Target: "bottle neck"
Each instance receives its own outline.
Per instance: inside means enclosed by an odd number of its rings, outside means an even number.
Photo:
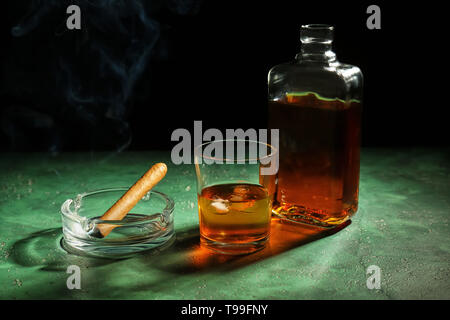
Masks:
[[[302,61],[312,61],[326,63],[331,63],[336,61],[336,54],[332,51],[333,33],[333,27],[328,25],[319,25],[315,24],[313,25],[305,25],[301,27],[300,37],[301,43],[301,51],[296,55],[296,59]]]

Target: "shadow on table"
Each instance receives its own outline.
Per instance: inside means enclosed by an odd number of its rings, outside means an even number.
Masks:
[[[332,235],[347,227],[351,222],[350,220],[334,229],[326,229],[283,221],[273,218],[271,226],[271,237],[265,249],[249,255],[233,256],[215,253],[200,246],[200,240],[198,226],[193,226],[187,229],[177,230],[176,238],[171,246],[161,251],[156,250],[134,256],[130,261],[134,261],[133,267],[140,269],[143,265],[145,270],[156,269],[178,275],[214,272],[224,272],[247,266],[262,260],[273,257],[316,240]],[[9,257],[15,264],[28,267],[38,267],[44,271],[56,273],[56,278],[49,283],[48,277],[41,280],[37,277],[32,285],[28,284],[27,289],[29,293],[28,298],[38,298],[55,299],[76,297],[72,290],[67,290],[66,281],[67,276],[66,270],[69,265],[77,265],[91,272],[85,273],[85,283],[91,283],[89,294],[94,297],[109,297],[118,291],[111,290],[110,282],[112,269],[108,272],[96,271],[101,269],[94,268],[116,263],[124,260],[93,258],[69,254],[61,248],[60,243],[62,232],[61,228],[52,228],[36,232],[14,243],[9,249]],[[131,289],[137,292],[141,286],[146,291],[159,289],[158,285],[173,278],[168,274],[164,281],[145,283]]]
[[[176,239],[170,247],[161,251],[154,251],[140,254],[134,257],[143,263],[167,272],[181,274],[219,270],[224,271],[242,267],[280,254],[289,250],[337,233],[351,224],[351,219],[334,229],[325,229],[291,222],[273,218],[271,225],[271,234],[269,242],[263,250],[252,254],[235,256],[216,253],[200,246],[200,239],[198,226],[176,231]],[[52,228],[36,232],[23,239],[16,241],[9,250],[11,259],[17,264],[22,266],[37,267],[46,271],[66,271],[68,265],[76,264],[80,266],[93,267],[111,264],[121,260],[96,258],[69,254],[61,248],[60,243],[62,236],[62,228]]]
[[[19,297],[22,299],[64,299],[79,298],[77,290],[68,290],[66,282],[68,275],[66,271],[68,266],[72,265],[76,265],[85,270],[93,270],[91,277],[87,272],[83,277],[83,283],[107,283],[109,275],[101,272],[95,272],[97,266],[102,266],[115,263],[121,260],[94,258],[69,254],[61,247],[60,242],[62,238],[62,228],[49,228],[31,234],[26,237],[15,242],[8,250],[9,254],[8,259],[15,264],[26,267],[38,268],[37,270],[53,273],[54,277],[44,276],[38,272],[28,273],[25,277],[22,273],[20,280],[24,282],[24,289],[26,286],[26,293]],[[15,299],[15,295],[8,298]],[[94,276],[95,281],[91,280]]]
[[[65,271],[69,265],[98,266],[114,263],[117,260],[83,257],[69,254],[61,247],[60,242],[62,238],[62,228],[49,228],[31,234],[25,238],[17,241],[10,247],[9,256],[15,263],[22,266],[35,267],[40,267],[41,270],[50,271]]]
[[[197,226],[190,229],[177,231],[177,239],[170,249],[162,252],[156,256],[149,256],[143,255],[141,259],[153,267],[169,272],[181,274],[200,272],[223,271],[232,270],[238,268],[275,256],[292,249],[334,234],[342,230],[351,224],[351,219],[332,229],[326,229],[287,221],[273,218],[271,225],[271,234],[269,242],[264,250],[247,255],[234,256],[215,253],[208,249],[204,248],[199,244],[200,240],[199,231]]]

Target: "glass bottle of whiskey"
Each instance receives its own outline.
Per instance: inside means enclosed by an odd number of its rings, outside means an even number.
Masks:
[[[276,66],[271,69],[268,76],[269,102],[269,127],[280,130],[279,154],[280,158],[276,192],[272,212],[283,219],[326,227],[332,227],[340,224],[356,213],[358,206],[360,143],[362,96],[362,73],[358,67],[340,63],[332,49],[334,27],[327,25],[303,25],[300,32],[301,52],[297,54],[294,61]]]

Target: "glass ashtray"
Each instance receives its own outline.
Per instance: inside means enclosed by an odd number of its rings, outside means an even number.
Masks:
[[[86,192],[78,195],[73,199],[69,199],[64,202],[61,208],[63,231],[62,247],[68,252],[83,255],[108,258],[124,258],[140,252],[155,249],[162,249],[170,245],[174,241],[170,241],[174,235],[173,216],[174,204],[173,200],[163,193],[152,190],[146,194],[122,220],[100,220],[100,218],[129,188],[112,188]],[[105,238],[96,237],[94,232],[99,224],[115,226]]]

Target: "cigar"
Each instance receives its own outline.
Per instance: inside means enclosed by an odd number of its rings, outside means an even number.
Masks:
[[[157,184],[163,179],[167,171],[167,166],[163,163],[157,163],[150,168],[127,192],[104,213],[100,219],[103,220],[122,220],[127,214],[137,203],[141,199]],[[89,232],[89,235],[94,237],[101,238],[106,237],[118,225],[102,224],[98,224],[94,229]]]

